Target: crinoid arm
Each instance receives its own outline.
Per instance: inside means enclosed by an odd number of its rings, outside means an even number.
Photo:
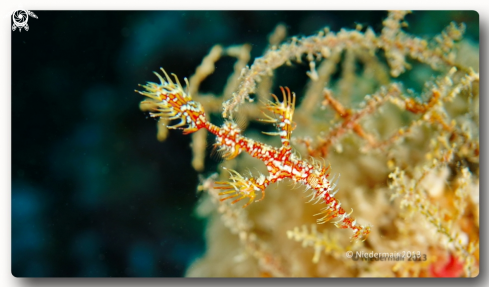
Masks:
[[[287,87],[280,87],[283,95],[283,100],[281,103],[278,99],[273,93],[272,96],[275,100],[275,102],[270,102],[266,103],[265,109],[273,113],[278,116],[278,119],[270,116],[264,113],[266,118],[259,120],[261,121],[275,124],[279,131],[274,133],[263,132],[264,134],[273,135],[278,135],[281,137],[282,145],[283,147],[290,148],[290,139],[292,131],[295,127],[295,125],[292,120],[295,108],[295,102],[296,100],[295,93],[291,93],[290,89]]]
[[[219,193],[221,195],[227,195],[227,197],[221,198],[220,201],[223,201],[229,199],[234,199],[231,204],[234,204],[246,198],[249,198],[248,202],[242,207],[244,208],[253,202],[257,202],[263,200],[265,196],[265,189],[268,184],[268,179],[262,174],[258,179],[252,178],[246,178],[241,175],[237,171],[229,169],[230,174],[231,174],[229,182],[215,182],[216,186],[215,188],[218,189],[225,190]],[[258,191],[261,191],[262,195],[260,199],[255,200]]]
[[[188,90],[189,83],[185,77],[185,81],[187,85],[187,91],[184,90],[176,75],[172,74],[175,79],[175,84],[168,75],[165,70],[161,68],[165,78],[155,72],[153,73],[159,78],[160,83],[149,82],[145,85],[141,85],[146,91],[135,91],[149,98],[150,99],[142,102],[144,103],[149,102],[154,106],[153,111],[149,114],[153,117],[158,117],[170,120],[180,120],[180,122],[167,128],[171,129],[181,129],[185,135],[196,131],[201,128],[204,128],[206,124],[206,120],[204,110],[200,103],[193,101]]]

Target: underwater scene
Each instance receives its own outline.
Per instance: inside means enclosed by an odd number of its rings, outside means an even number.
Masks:
[[[12,109],[11,272],[16,277],[451,277],[477,277],[479,270],[479,13],[473,11],[18,11],[12,17]]]

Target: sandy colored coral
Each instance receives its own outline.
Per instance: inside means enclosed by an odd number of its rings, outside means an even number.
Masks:
[[[190,80],[191,90],[208,112],[222,111],[223,118],[239,118],[243,127],[260,116],[261,101],[251,101],[250,94],[256,93],[259,99],[269,98],[276,68],[307,60],[309,68],[307,82],[294,119],[297,125],[292,138],[293,147],[299,155],[325,161],[331,165],[333,174],[341,174],[337,196],[343,205],[353,208],[358,221],[373,226],[369,238],[364,242],[350,241],[347,233],[329,223],[317,225],[316,220],[322,206],[306,203],[304,187],[283,182],[268,187],[265,199],[246,208],[220,201],[214,183],[216,179],[225,180],[227,176],[219,167],[219,173],[202,181],[201,189],[207,196],[197,208],[198,215],[208,219],[206,253],[187,270],[187,277],[255,277],[259,276],[326,277],[390,277],[477,276],[479,271],[479,95],[478,46],[463,40],[464,24],[451,23],[438,36],[428,39],[409,34],[403,30],[406,11],[392,11],[385,20],[382,32],[376,35],[372,29],[341,30],[335,33],[326,28],[316,35],[300,38],[294,37],[279,45],[285,34],[284,27],[279,25],[269,38],[271,44],[266,52],[247,67],[250,46],[214,47]],[[223,54],[237,58],[234,71],[223,90],[224,99],[198,93],[198,84],[211,73],[213,65]],[[396,253],[408,251],[424,255],[418,261],[354,260],[345,257],[346,251],[369,253]],[[414,73],[420,64],[428,65],[436,77],[422,79],[424,88],[419,90],[408,89],[397,77],[405,73]],[[245,154],[221,165],[238,171],[267,172],[263,163]],[[193,138],[194,168],[203,170],[206,135],[196,133]],[[279,146],[279,140],[251,130],[246,135],[258,141]],[[341,71],[339,79],[331,78],[337,69]]]

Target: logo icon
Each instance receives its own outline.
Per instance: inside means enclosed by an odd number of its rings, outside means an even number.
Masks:
[[[14,31],[18,28],[20,33],[23,27],[27,32],[29,29],[29,27],[27,23],[28,21],[29,16],[30,16],[37,19],[37,15],[32,12],[28,10],[16,10],[12,15],[13,23],[12,27],[12,31]]]

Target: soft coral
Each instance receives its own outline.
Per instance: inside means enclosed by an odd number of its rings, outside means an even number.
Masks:
[[[430,270],[433,277],[439,277],[443,278],[450,277],[459,277],[462,273],[463,269],[463,265],[457,257],[456,257],[452,254],[451,253],[447,262],[441,266],[437,264],[439,261],[435,263],[430,266]]]

